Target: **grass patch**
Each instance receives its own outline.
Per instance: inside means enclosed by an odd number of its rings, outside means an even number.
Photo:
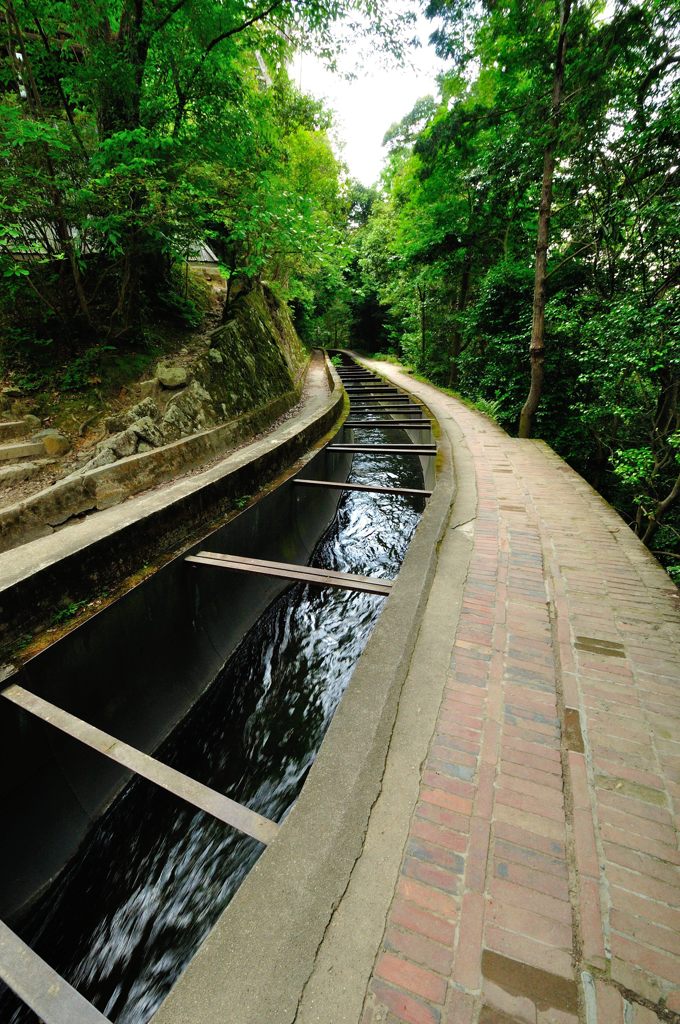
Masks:
[[[54,614],[51,625],[59,625],[69,621],[75,617],[81,609],[85,607],[89,602],[85,600],[75,601],[70,602]]]
[[[484,397],[470,398],[462,395],[458,392],[448,387],[434,382],[426,376],[418,372],[412,367],[404,363],[391,353],[377,353],[366,355],[366,358],[387,362],[402,369],[410,375],[414,380],[431,385],[441,392],[461,401],[464,405],[481,413],[496,423],[500,425],[500,416],[502,405],[501,400],[491,400]]]

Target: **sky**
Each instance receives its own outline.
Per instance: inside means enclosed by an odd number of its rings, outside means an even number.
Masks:
[[[385,153],[381,142],[388,128],[408,114],[418,99],[428,94],[438,95],[436,76],[447,67],[437,56],[427,40],[434,26],[420,14],[417,19],[415,33],[422,45],[410,51],[409,65],[401,67],[393,63],[385,66],[383,58],[367,64],[358,51],[349,51],[341,62],[339,74],[328,71],[320,60],[309,54],[299,54],[290,71],[300,89],[324,100],[336,113],[336,147],[339,157],[348,165],[350,175],[366,185],[375,184],[379,178]],[[613,16],[615,0],[607,0],[601,19],[608,20]],[[357,77],[349,81],[343,76],[342,71],[353,71]],[[405,0],[395,0],[398,5],[413,9],[413,4]]]
[[[338,154],[349,167],[350,175],[366,185],[375,184],[379,177],[385,152],[382,147],[382,140],[388,128],[409,113],[417,99],[428,94],[437,95],[436,76],[445,66],[426,41],[432,29],[430,23],[424,18],[418,20],[416,32],[423,45],[410,51],[409,65],[400,68],[394,63],[384,66],[384,58],[354,69],[351,64],[359,58],[351,52],[344,57],[340,70],[355,70],[357,77],[350,81],[325,69],[321,61],[309,54],[299,54],[292,71],[301,90],[324,100],[336,113],[336,135],[340,144]]]

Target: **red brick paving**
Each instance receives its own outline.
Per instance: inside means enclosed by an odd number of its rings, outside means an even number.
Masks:
[[[445,693],[421,784],[395,896],[365,1002],[363,1024],[379,1021],[419,1024],[641,1024],[680,1019],[680,861],[677,838],[680,779],[680,615],[677,589],[606,503],[542,443],[516,441],[460,403],[441,397],[462,429],[474,460],[478,498],[473,550]],[[584,740],[569,744],[563,725],[567,707]]]

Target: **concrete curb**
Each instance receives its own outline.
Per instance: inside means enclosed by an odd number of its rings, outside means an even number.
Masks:
[[[388,602],[374,630],[329,729],[301,795],[283,825],[276,841],[265,851],[179,981],[152,1020],[154,1024],[288,1024],[295,1020],[302,996],[333,913],[344,894],[361,851],[372,808],[379,795],[402,687],[407,675],[436,568],[439,545],[447,526],[455,493],[452,452],[447,434],[441,433],[437,484],[413,539]]]
[[[65,530],[0,554],[0,652],[7,651],[23,636],[47,626],[56,609],[66,601],[87,601],[117,586],[142,566],[197,540],[233,509],[233,499],[254,493],[287,469],[331,430],[343,411],[344,391],[332,366],[327,362],[327,372],[332,389],[331,397],[314,400],[305,416],[282,425],[270,435],[230,455],[214,467],[95,514]]]

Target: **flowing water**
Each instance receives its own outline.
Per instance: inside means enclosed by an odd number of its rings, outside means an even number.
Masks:
[[[88,837],[75,860],[25,920],[14,926],[23,939],[115,1024],[146,1024],[263,849],[259,844],[139,778],[127,787]],[[381,597],[296,583],[278,597],[244,638],[212,686],[157,754],[159,759],[274,820],[281,821],[295,801],[384,601]],[[420,498],[344,491],[334,520],[315,551],[310,564],[341,571],[388,578],[395,577],[424,506]],[[422,472],[417,456],[360,454],[353,458],[351,482],[422,488]],[[6,991],[0,995],[0,1022],[31,1024],[38,1018]],[[372,443],[405,439],[402,433],[369,428],[356,432],[357,441]]]

